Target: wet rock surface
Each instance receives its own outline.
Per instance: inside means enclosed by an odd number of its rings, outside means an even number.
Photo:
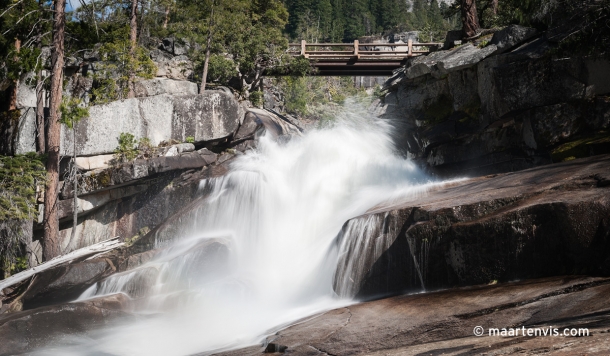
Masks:
[[[20,298],[24,310],[31,309],[41,306],[57,304],[74,300],[90,285],[116,272],[116,268],[111,260],[107,258],[96,258],[96,259],[62,265],[44,271],[36,275],[32,280],[24,294]]]
[[[74,340],[79,337],[91,337],[90,333],[103,326],[110,326],[117,322],[135,318],[129,311],[130,307],[129,298],[122,294],[117,294],[111,296],[75,303],[69,303],[50,306],[0,316],[0,355],[18,355],[27,354],[42,347],[48,347],[57,344],[70,344],[70,340]]]
[[[313,318],[305,320],[267,337],[263,344],[239,350],[217,353],[217,355],[257,355],[263,352],[290,355],[384,355],[388,356],[411,355],[529,355],[541,353],[563,355],[604,355],[610,347],[608,332],[610,328],[610,302],[606,296],[610,289],[610,279],[585,277],[558,277],[486,286],[476,286],[430,293],[400,296],[352,305],[327,312]],[[546,329],[557,328],[559,333],[563,333],[565,328],[589,328],[589,336],[578,337],[554,336],[517,336],[511,337],[489,336],[488,328],[519,328],[521,333],[521,327]],[[484,327],[484,336],[474,336],[473,331],[476,326]]]
[[[432,289],[569,274],[610,275],[610,189],[607,183],[610,178],[610,155],[603,155],[511,173],[457,181],[395,203],[389,206],[381,206],[360,217],[347,221],[339,238],[350,242],[345,255],[340,262],[335,277],[335,290],[341,295],[368,298],[378,295]],[[349,259],[360,261],[358,266],[347,266]]]

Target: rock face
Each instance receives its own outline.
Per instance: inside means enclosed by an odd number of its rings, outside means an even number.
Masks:
[[[607,96],[610,92],[610,61],[605,59],[553,57],[549,52],[552,46],[544,37],[535,38],[536,30],[515,26],[511,26],[490,36],[487,46],[482,38],[479,46],[468,44],[453,49],[411,59],[403,70],[398,71],[386,84],[389,90],[380,109],[384,116],[397,124],[396,144],[408,155],[429,168],[431,172],[443,176],[488,174],[519,170],[543,164],[610,152],[609,120],[610,102]]]
[[[366,298],[378,295],[451,287],[577,273],[595,275],[610,275],[610,179],[610,156],[604,155],[507,174],[465,180],[446,184],[409,201],[376,210],[347,222],[339,238],[344,244],[344,254],[335,276],[335,289],[339,295]],[[359,261],[357,265],[350,265],[348,261]]]
[[[330,311],[316,317],[310,318],[267,337],[263,345],[232,351],[219,353],[215,355],[258,355],[264,352],[291,355],[323,356],[372,355],[377,356],[434,355],[529,355],[542,353],[566,355],[603,355],[610,346],[610,339],[607,335],[610,326],[609,301],[606,294],[610,292],[610,280],[606,278],[564,277],[503,284],[455,289],[432,293],[401,296],[353,305]],[[519,329],[520,335],[513,337],[489,336],[489,328],[507,328]],[[550,328],[557,329],[558,336],[522,336],[522,327],[532,328],[531,333],[541,333]],[[571,329],[588,328],[590,336],[582,337],[562,336],[566,328]],[[483,326],[483,336],[478,337],[473,334],[476,326]]]
[[[497,54],[500,54],[512,49],[516,46],[534,37],[538,32],[534,29],[525,27],[517,25],[509,25],[509,26],[495,33],[494,34],[489,44],[495,45],[497,48]]]
[[[163,78],[157,78],[153,79],[139,81],[134,84],[134,90],[137,97],[144,97],[164,94],[177,95],[194,95],[198,94],[198,88],[196,83],[182,80],[175,80]]]
[[[60,226],[60,235],[62,239],[62,249],[65,253],[111,238],[118,236],[123,240],[138,235],[141,229],[152,229],[199,196],[199,180],[209,176],[208,172],[212,170],[224,173],[230,161],[221,166],[216,160],[216,155],[204,149],[201,154],[197,152],[189,152],[175,156],[133,161],[120,166],[85,173],[79,181],[79,222],[75,239],[71,239],[72,225],[73,189],[70,184],[64,184],[60,197],[65,198],[59,202]],[[41,225],[36,225],[35,238],[42,234]],[[229,154],[230,159],[236,155]]]
[[[42,305],[48,305],[57,304],[74,300],[90,285],[115,272],[116,268],[111,260],[106,258],[99,258],[90,260],[58,266],[38,274],[29,285],[27,290],[20,298],[24,310],[35,308]]]
[[[177,95],[163,94],[140,98],[128,99],[90,107],[90,116],[82,120],[76,125],[77,135],[77,156],[88,156],[112,154],[118,145],[118,138],[121,133],[132,133],[136,139],[147,138],[154,147],[163,141],[176,140],[183,142],[189,137],[193,138],[197,144],[227,138],[237,129],[244,113],[242,108],[233,95],[220,91],[207,91],[203,94]],[[5,154],[22,154],[35,151],[36,128],[35,123],[35,107],[21,109],[21,117],[12,128],[5,128],[14,132],[6,137],[14,137],[11,141],[3,144],[0,148]],[[183,84],[170,84],[171,80],[155,80],[138,86],[142,92],[196,92],[196,87],[193,83]],[[73,155],[72,131],[62,125],[61,155]]]
[[[148,138],[152,145],[156,146],[163,141],[176,140],[183,142],[189,137],[193,137],[196,142],[212,141],[228,137],[233,132],[237,129],[240,121],[240,107],[234,96],[218,91],[210,91],[200,95],[193,95],[173,96],[165,94],[143,98],[129,99],[91,107],[89,118],[83,120],[77,124],[77,155],[99,155],[111,153],[117,148],[119,134],[125,132],[133,134],[137,141],[141,138]],[[65,128],[62,132],[62,155],[72,155],[72,134]]]

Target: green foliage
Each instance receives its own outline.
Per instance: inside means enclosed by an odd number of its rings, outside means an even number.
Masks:
[[[168,27],[168,32],[190,44],[189,56],[197,63],[196,75],[201,75],[208,35],[210,29],[212,34],[210,66],[207,80],[225,84],[231,77],[237,77],[253,87],[253,78],[260,78],[260,74],[266,68],[280,64],[287,47],[287,41],[282,32],[288,18],[288,13],[280,0],[241,0],[205,1],[181,0],[178,4],[173,20]],[[210,27],[210,19],[212,7],[215,11]]]
[[[29,267],[29,264],[26,256],[22,256],[20,257],[16,257],[15,259],[15,263],[11,264],[10,268],[11,274],[17,273],[26,269]]]
[[[284,79],[282,87],[285,95],[285,100],[286,110],[291,113],[295,113],[301,115],[307,114],[307,106],[309,97],[307,90],[307,80],[303,77],[288,77]]]
[[[283,58],[283,64],[270,69],[268,72],[269,75],[288,75],[293,76],[300,77],[315,73],[316,69],[312,65],[309,59],[302,56],[294,57],[290,56],[286,56],[286,58]]]
[[[18,80],[25,73],[41,68],[43,64],[40,58],[40,45],[48,44],[51,38],[49,33],[50,21],[49,3],[32,0],[0,0],[0,34],[0,79]],[[15,48],[18,41],[20,45],[20,49]]]
[[[10,156],[0,156],[0,208],[0,220],[24,220],[33,218],[37,214],[36,193],[36,188],[45,181],[46,173],[44,165],[41,157],[33,153],[24,155]]]
[[[149,138],[145,137],[142,137],[138,142],[138,147],[137,157],[146,158],[150,158],[152,157],[156,154],[157,150],[151,142]]]
[[[309,42],[350,42],[362,36],[383,35],[392,32],[418,30],[422,31],[422,36],[431,37],[435,40],[444,38],[445,31],[456,28],[460,19],[453,13],[445,19],[442,14],[447,6],[444,2],[440,3],[436,0],[414,0],[410,3],[404,0],[285,0],[286,5],[290,13],[289,23],[286,29],[290,37],[294,39],[303,39]],[[411,4],[412,11],[408,11]]]
[[[233,60],[229,59],[222,55],[218,54],[214,54],[210,56],[207,79],[207,83],[217,83],[223,85],[227,85],[230,79],[236,77],[238,73],[236,64]],[[195,78],[198,82],[201,80],[201,74],[203,69],[204,59],[204,53],[202,52],[198,54],[195,54],[196,58],[195,63]]]
[[[94,104],[104,104],[112,101],[117,100],[122,97],[126,97],[128,93],[128,88],[119,89],[119,85],[115,79],[106,77],[103,75],[95,74],[93,77],[94,80],[92,89],[91,90],[91,102]]]
[[[252,104],[256,107],[262,107],[264,99],[264,95],[262,91],[254,91],[250,93],[250,97],[249,98]]]
[[[13,46],[9,51],[4,62],[5,66],[5,78],[12,80],[18,80],[24,72],[25,73],[40,69],[43,65],[39,60],[40,52],[40,48],[22,48],[18,53]]]
[[[137,46],[133,57],[130,52],[130,43],[126,40],[120,40],[103,44],[99,49],[99,54],[103,62],[100,62],[100,66],[98,74],[94,75],[94,87],[92,91],[92,102],[95,104],[105,103],[116,100],[124,99],[128,96],[130,79],[137,77],[150,79],[155,76],[157,69],[155,65],[144,48]]]
[[[188,138],[187,136],[185,142],[188,143],[194,143],[195,141],[194,137],[190,136]]]
[[[278,81],[281,88],[285,95],[285,99],[286,111],[301,116],[318,116],[319,112],[323,114],[325,106],[334,106],[342,104],[347,97],[362,96],[366,96],[366,92],[362,89],[356,88],[352,77],[284,77]]]
[[[381,99],[383,99],[385,96],[386,91],[382,90],[382,88],[381,86],[377,84],[373,89],[373,97]]]
[[[68,128],[73,129],[75,124],[77,124],[80,120],[89,116],[89,107],[83,107],[83,103],[81,99],[72,97],[63,96],[62,101],[60,108],[61,114],[61,123],[65,124]]]
[[[114,154],[115,161],[118,163],[128,162],[136,158],[138,154],[138,150],[136,148],[136,144],[137,142],[133,134],[127,133],[121,133],[118,139],[119,146],[115,149]]]

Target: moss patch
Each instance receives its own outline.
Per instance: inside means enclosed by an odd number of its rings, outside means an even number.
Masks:
[[[453,112],[453,99],[446,95],[439,96],[437,101],[427,106],[427,107],[424,111],[424,119],[426,122],[426,124],[435,124],[443,121],[447,119]]]
[[[586,157],[590,156],[593,148],[597,146],[604,145],[610,146],[610,132],[601,132],[594,136],[582,138],[563,144],[556,148],[551,152],[552,158],[554,162],[558,162],[572,160],[578,158]]]

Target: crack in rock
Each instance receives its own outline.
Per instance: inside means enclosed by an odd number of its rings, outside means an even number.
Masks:
[[[484,315],[487,315],[499,311],[518,307],[536,302],[548,298],[552,297],[576,292],[606,284],[610,284],[609,278],[604,280],[584,283],[574,285],[547,293],[538,296],[530,299],[518,302],[510,303],[492,307],[465,314],[456,315],[457,318],[462,319],[468,319]]]
[[[329,356],[337,356],[339,355],[328,353],[329,352],[322,350],[324,349],[316,348],[315,346],[309,345],[307,345],[311,348],[315,350],[316,350],[316,351]]]

